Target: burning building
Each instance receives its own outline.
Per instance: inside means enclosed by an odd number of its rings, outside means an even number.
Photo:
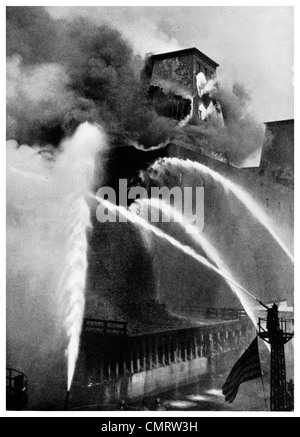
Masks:
[[[190,327],[190,318],[178,318],[181,306],[192,305],[196,308],[242,306],[224,278],[179,250],[131,223],[98,223],[94,213],[99,202],[91,196],[95,164],[97,189],[102,183],[114,188],[120,178],[131,179],[131,184],[139,184],[138,173],[152,163],[156,170],[149,176],[150,182],[160,185],[150,177],[161,172],[165,186],[205,186],[205,233],[212,247],[220,252],[203,253],[215,264],[222,263],[241,284],[262,300],[293,298],[293,268],[287,261],[286,254],[268,231],[269,224],[262,223],[261,211],[271,217],[278,229],[278,233],[290,248],[293,243],[293,185],[286,172],[281,172],[282,155],[276,153],[276,166],[268,164],[275,160],[271,149],[281,150],[281,140],[273,146],[267,141],[262,166],[243,168],[233,164],[233,154],[228,152],[228,145],[235,144],[234,155],[244,158],[249,152],[242,144],[249,126],[241,116],[236,124],[231,123],[228,108],[215,80],[218,64],[195,48],[151,56],[152,68],[145,99],[132,50],[117,31],[107,26],[97,26],[81,20],[70,23],[52,20],[43,8],[7,8],[8,99],[8,193],[7,330],[8,334],[7,365],[25,372],[30,382],[29,408],[52,409],[62,402],[62,392],[70,386],[75,369],[83,316],[129,321],[129,330],[170,329],[182,322]],[[240,190],[244,190],[245,198],[228,193],[228,184],[220,183],[220,175]],[[193,245],[183,229],[175,229],[176,238],[183,244]],[[248,134],[247,139],[257,144],[257,137]],[[290,149],[293,135],[289,134],[287,144]],[[243,94],[237,88],[235,98]],[[277,134],[272,131],[274,142]]]
[[[175,121],[178,128],[164,143],[151,150],[137,148],[127,145],[110,150],[106,157],[107,185],[114,188],[118,195],[119,178],[129,179],[129,186],[144,185],[138,174],[142,172],[148,176],[149,185],[188,187],[202,186],[205,190],[205,211],[204,230],[214,247],[218,249],[225,263],[235,278],[261,300],[286,299],[291,306],[293,301],[293,267],[284,251],[271,235],[267,228],[274,228],[290,252],[293,247],[293,184],[291,178],[289,182],[270,171],[270,165],[263,164],[266,150],[273,150],[272,141],[278,142],[276,147],[280,149],[280,141],[266,133],[265,141],[261,143],[262,153],[261,163],[250,167],[234,165],[219,148],[218,138],[227,129],[226,108],[220,108],[220,113],[226,122],[224,127],[219,124],[210,126],[211,117],[202,120],[199,108],[203,103],[203,96],[219,107],[219,100],[215,98],[217,63],[195,48],[152,56],[149,83],[149,101],[164,120]],[[126,223],[108,223],[103,227],[95,220],[89,244],[89,265],[88,270],[86,315],[92,317],[128,319],[135,330],[143,330],[146,325],[154,329],[159,320],[154,314],[156,307],[148,318],[149,302],[157,299],[176,313],[180,307],[194,305],[200,308],[211,307],[241,307],[241,302],[222,278],[196,264],[178,251],[174,251],[171,256],[166,246],[150,236],[145,241],[139,230]],[[244,192],[239,199],[227,191],[226,187],[208,175],[188,167],[188,160],[206,167],[217,173]],[[263,210],[263,218],[271,218],[265,226],[250,211],[256,208],[258,217]],[[176,237],[191,245],[183,231],[177,229]],[[293,135],[289,135],[285,147],[293,150]],[[192,135],[182,135],[185,129],[195,128]],[[200,86],[202,74],[207,76],[208,80]],[[164,174],[161,180],[155,179],[159,170]],[[235,154],[244,154],[241,143]],[[292,121],[288,127],[292,133]],[[174,158],[173,162],[168,165],[168,160]]]
[[[221,115],[220,105],[210,95],[215,86],[214,80],[216,76],[216,69],[220,65],[194,47],[187,49],[155,55],[151,56],[152,67],[152,71],[149,91],[149,95],[154,101],[155,108],[159,115],[170,117],[180,120],[186,120],[195,116],[204,121],[211,114]]]
[[[177,138],[170,140],[165,150],[166,161],[162,166],[167,175],[161,183],[168,185],[168,180],[174,185],[183,187],[200,185],[205,187],[205,232],[209,233],[216,247],[223,247],[225,252],[230,251],[233,262],[232,267],[245,282],[262,300],[269,296],[286,298],[291,305],[293,301],[293,273],[287,260],[286,253],[274,244],[273,238],[269,239],[266,234],[273,228],[285,243],[287,252],[293,251],[293,213],[294,209],[293,166],[293,147],[294,143],[293,120],[266,123],[265,134],[259,146],[261,156],[255,165],[248,166],[245,162],[238,167],[230,162],[223,153],[218,153],[218,140],[205,134],[205,128],[197,132],[197,138],[190,136],[188,141]],[[190,117],[208,121],[217,114],[223,115],[219,102],[215,99],[212,90],[218,87],[216,83],[216,70],[218,64],[195,48],[152,56],[152,70],[149,95],[155,98],[154,106],[161,112],[162,106],[157,103],[166,100],[164,115],[181,121]],[[182,163],[190,161],[205,166],[238,186],[245,192],[240,195],[240,203],[248,204],[248,213],[241,205],[234,203],[226,191],[226,187],[214,180],[214,188],[209,173],[200,176]],[[265,216],[267,223],[264,230],[260,224],[252,222],[250,231],[245,221],[252,209],[257,209],[256,217]],[[225,293],[220,289],[218,296],[218,305],[223,306],[239,305],[234,295]],[[206,114],[204,118],[200,109],[205,105],[214,105],[215,111],[214,115]],[[269,264],[280,266],[281,275],[276,268],[270,276],[267,272]],[[174,157],[179,166],[168,164]],[[190,294],[189,301],[195,298],[197,292]],[[220,124],[215,130],[222,135]],[[166,292],[166,300],[170,300],[170,293]],[[178,104],[171,105],[170,100]],[[246,133],[251,136],[251,130]],[[218,228],[218,235],[214,234]],[[181,111],[184,106],[186,111]]]

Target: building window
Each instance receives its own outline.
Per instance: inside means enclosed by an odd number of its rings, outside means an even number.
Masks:
[[[266,198],[266,206],[269,206],[269,200],[270,199]]]
[[[198,74],[201,70],[201,66],[199,62],[196,62],[196,74]]]
[[[208,71],[206,67],[205,66],[204,71],[205,77],[208,78]]]

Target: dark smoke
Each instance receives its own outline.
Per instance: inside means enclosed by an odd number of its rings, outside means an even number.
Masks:
[[[97,26],[82,18],[71,22],[52,19],[43,7],[7,7],[7,139],[13,139],[22,144],[59,144],[63,137],[72,134],[78,125],[83,122],[96,122],[103,126],[112,145],[140,144],[145,149],[158,146],[169,140],[179,139],[184,142],[191,142],[207,149],[221,154],[231,163],[238,166],[262,145],[264,129],[246,112],[250,97],[241,84],[234,84],[232,91],[220,86],[214,93],[213,98],[220,102],[226,126],[222,128],[215,124],[213,120],[203,122],[192,118],[186,127],[177,127],[175,120],[157,115],[148,98],[149,80],[152,70],[151,56],[144,60],[134,55],[130,46],[122,38],[118,31],[106,25]]]
[[[221,86],[215,92],[214,98],[221,103],[225,124],[223,128],[214,124],[214,120],[203,122],[193,119],[184,127],[177,127],[174,120],[157,115],[148,99],[149,79],[151,75],[152,65],[150,56],[143,61],[134,55],[130,46],[122,38],[118,31],[105,25],[97,26],[83,19],[68,22],[52,19],[43,7],[7,7],[7,137],[28,145],[52,143],[57,146],[63,137],[72,134],[79,124],[86,121],[100,123],[104,128],[112,145],[140,144],[145,149],[158,146],[169,140],[179,139],[184,142],[191,142],[207,149],[221,154],[230,162],[238,166],[262,145],[264,132],[261,126],[246,112],[250,97],[241,84],[236,84],[229,90]]]
[[[264,126],[260,123],[258,123],[248,110],[249,104],[251,97],[242,84],[236,82],[231,89],[224,87],[221,83],[212,93],[211,97],[220,103],[224,120],[224,127],[218,126],[213,118],[209,120],[203,121],[193,118],[183,130],[180,136],[184,135],[192,142],[199,145],[203,149],[209,152],[215,152],[223,156],[229,162],[237,167],[241,166],[248,157],[260,150],[265,139],[265,133]]]
[[[53,20],[42,7],[7,7],[7,61],[8,77],[7,86],[8,90],[7,101],[7,138],[16,140],[20,143],[58,144],[63,136],[71,134],[79,124],[86,121],[99,123],[104,127],[112,143],[120,144],[138,142],[147,147],[153,147],[166,140],[174,124],[171,120],[157,116],[147,100],[144,88],[144,78],[140,76],[141,68],[137,68],[141,63],[140,59],[134,56],[131,48],[122,38],[118,31],[105,25],[96,26],[83,19],[79,19],[70,23],[60,20]]]

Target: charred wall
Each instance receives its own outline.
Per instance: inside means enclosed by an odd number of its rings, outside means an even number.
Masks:
[[[172,83],[176,84],[184,89],[191,94],[193,94],[195,90],[194,73],[194,69],[193,56],[189,55],[177,57],[164,59],[159,59],[154,61],[151,80],[150,85],[155,86],[159,86],[163,87],[164,82]]]
[[[154,60],[152,73],[149,90],[149,96],[153,103],[156,111],[159,115],[181,120],[188,116],[191,112],[193,108],[192,103],[195,92],[194,67],[193,56],[187,55],[185,56]]]
[[[158,86],[150,86],[149,91],[149,97],[151,100],[158,115],[175,119],[179,121],[182,120],[189,115],[192,109],[191,100],[189,99],[185,99],[179,95],[169,92],[166,95],[163,91],[163,89]]]
[[[199,72],[203,73],[207,80],[214,78],[216,74],[217,63],[195,48],[186,49],[152,56],[152,72],[150,84],[150,97],[160,92],[168,96],[167,100],[170,100],[170,94],[173,94],[174,98],[181,96],[182,99],[188,99],[190,102],[190,107],[188,107],[188,102],[185,102],[185,108],[194,116],[198,116],[198,108],[200,100],[197,90],[197,84],[196,77]],[[176,119],[181,119],[185,117],[178,118],[178,110],[169,111],[168,116]],[[156,107],[159,113],[162,111],[156,101]]]

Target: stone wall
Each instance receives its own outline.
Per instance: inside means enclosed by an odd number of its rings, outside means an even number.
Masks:
[[[162,332],[148,333],[131,337],[102,336],[96,333],[87,332],[83,333],[80,354],[70,395],[69,407],[73,408],[85,405],[98,404],[117,404],[122,399],[131,400],[140,399],[146,396],[155,395],[171,389],[196,382],[203,376],[220,372],[229,371],[234,361],[250,343],[254,335],[254,328],[247,318],[239,320],[193,327],[189,329],[173,330]]]

